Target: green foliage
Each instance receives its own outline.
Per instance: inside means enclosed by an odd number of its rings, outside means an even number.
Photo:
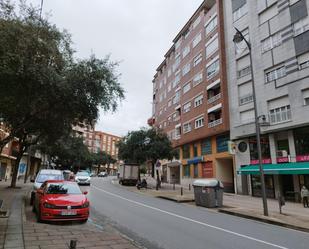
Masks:
[[[89,59],[75,60],[70,36],[66,31],[61,31],[46,19],[41,19],[38,12],[34,7],[28,6],[22,2],[17,13],[15,6],[9,1],[0,0],[0,119],[10,132],[8,137],[0,140],[0,152],[7,143],[16,137],[20,143],[20,154],[16,163],[16,168],[22,155],[32,144],[36,144],[42,140],[51,145],[65,134],[71,133],[72,125],[80,123],[93,125],[99,114],[99,107],[106,111],[110,110],[115,111],[119,100],[124,99],[124,91],[118,82],[118,77],[115,71],[117,64],[110,62],[108,57],[104,59],[99,59],[92,55]],[[17,167],[13,174],[12,186],[17,175]]]
[[[171,159],[176,155],[170,141],[165,133],[160,130],[154,128],[148,129],[144,128],[137,131],[130,132],[125,136],[123,140],[119,142],[118,146],[119,150],[118,154],[120,159],[121,159],[128,163],[136,163],[141,164],[145,162],[150,161],[154,164],[158,159]]]

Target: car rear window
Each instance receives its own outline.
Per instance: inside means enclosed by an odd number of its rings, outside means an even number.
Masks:
[[[50,183],[47,185],[46,192],[48,194],[82,194],[80,189],[78,185],[76,184],[70,183],[72,184],[60,183]]]
[[[41,183],[43,183],[48,180],[63,180],[63,175],[61,174],[40,174],[37,179],[36,182]]]

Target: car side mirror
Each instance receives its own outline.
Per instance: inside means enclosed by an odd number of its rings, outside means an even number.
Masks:
[[[86,195],[88,194],[88,191],[84,191],[83,194]]]

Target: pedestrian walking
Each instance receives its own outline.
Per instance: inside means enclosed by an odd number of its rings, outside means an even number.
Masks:
[[[309,191],[304,184],[301,190],[301,196],[303,203],[304,207],[309,207],[308,201],[309,195]]]

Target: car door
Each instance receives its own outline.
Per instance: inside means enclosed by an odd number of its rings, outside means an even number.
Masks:
[[[42,194],[38,193],[38,191],[36,191],[35,196],[35,209],[38,211],[40,209],[40,205],[41,199],[43,196]],[[46,185],[47,185],[45,181],[45,184],[44,182],[38,190],[42,190],[43,192],[44,193]]]

